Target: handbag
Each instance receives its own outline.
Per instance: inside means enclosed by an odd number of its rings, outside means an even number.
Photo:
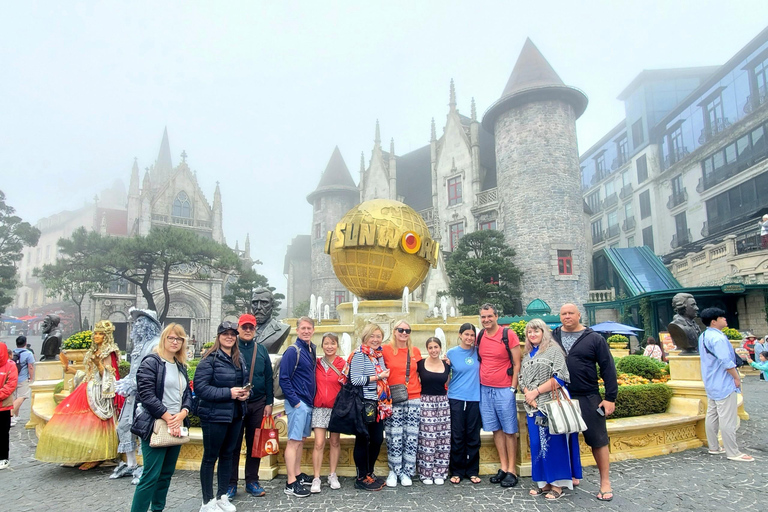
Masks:
[[[362,388],[353,386],[349,381],[341,389],[336,398],[332,411],[328,427],[328,431],[350,435],[357,435],[362,434],[367,435],[367,430],[363,422]]]
[[[560,387],[556,380],[552,377],[552,390],[553,400],[542,405],[539,409],[547,418],[550,433],[554,435],[576,433],[586,431],[587,427],[581,415],[579,402],[571,400],[566,391]]]
[[[156,419],[154,423],[153,430],[150,439],[150,447],[155,448],[176,446],[179,445],[186,444],[190,439],[188,435],[179,437],[173,436],[168,431],[168,426],[165,420],[161,419]]]
[[[262,420],[260,429],[255,430],[252,448],[251,456],[255,458],[260,458],[279,453],[278,435],[278,431],[276,427],[272,416],[265,416]]]
[[[405,384],[390,385],[390,392],[392,404],[395,404],[405,402],[408,400],[408,386],[410,375],[410,368],[411,358],[410,354],[407,354],[406,377]]]

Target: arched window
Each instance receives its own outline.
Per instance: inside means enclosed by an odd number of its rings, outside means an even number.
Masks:
[[[173,217],[192,218],[191,205],[189,198],[185,192],[181,191],[177,196],[173,203],[172,214]]]

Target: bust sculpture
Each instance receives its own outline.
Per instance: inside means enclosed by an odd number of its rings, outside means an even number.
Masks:
[[[668,326],[668,330],[677,348],[681,349],[681,355],[694,355],[698,354],[698,338],[701,333],[701,329],[695,320],[697,316],[699,309],[693,296],[687,293],[678,293],[672,299],[672,306],[675,312],[672,322]]]
[[[43,321],[42,328],[44,334],[41,352],[41,361],[49,361],[57,359],[60,349],[62,338],[62,333],[60,327],[59,329],[60,320],[59,316],[54,314],[47,315]]]
[[[258,343],[264,345],[269,354],[277,354],[290,332],[290,326],[274,319],[272,315],[274,304],[274,298],[272,293],[268,288],[260,287],[253,290],[251,304],[252,312],[257,322],[257,330],[255,338]]]

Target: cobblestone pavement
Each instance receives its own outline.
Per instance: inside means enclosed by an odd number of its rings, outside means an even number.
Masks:
[[[265,498],[254,498],[244,493],[242,487],[234,502],[239,511],[265,510],[338,511],[443,511],[448,508],[460,511],[597,509],[611,511],[737,510],[742,511],[766,510],[768,459],[768,408],[758,405],[768,403],[768,384],[750,375],[744,383],[750,420],[742,424],[737,436],[742,450],[755,456],[758,460],[753,463],[730,462],[723,456],[710,456],[704,448],[653,458],[618,462],[611,465],[612,485],[616,495],[612,502],[603,503],[596,500],[598,474],[595,467],[585,468],[583,484],[554,503],[527,496],[530,480],[524,477],[517,488],[503,490],[488,483],[488,476],[478,486],[465,481],[459,485],[425,486],[417,482],[410,488],[399,487],[372,493],[354,490],[352,479],[342,478],[342,490],[331,491],[324,482],[323,493],[302,499],[289,497],[283,494],[284,477],[263,483],[268,493]],[[1,509],[15,512],[36,511],[52,512],[77,510],[110,512],[129,510],[133,492],[129,479],[108,480],[112,468],[97,468],[87,472],[38,462],[33,459],[36,436],[19,425],[11,429],[11,467],[0,472]],[[166,510],[190,512],[199,510],[201,499],[198,472],[177,471],[173,479]],[[21,416],[29,416],[28,400]],[[386,477],[386,467],[377,470]]]

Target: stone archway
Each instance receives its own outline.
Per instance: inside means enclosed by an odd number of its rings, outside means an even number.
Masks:
[[[115,328],[113,335],[115,342],[122,351],[129,352],[128,333],[128,318],[124,311],[113,311],[108,315],[108,320],[112,322]]]
[[[183,289],[181,290],[172,290],[170,294],[170,302],[169,307],[164,324],[177,323],[183,326],[190,340],[190,346],[193,336],[197,345],[202,346],[202,344],[208,341],[211,319],[210,305],[205,300],[205,298],[189,292],[188,290]],[[161,300],[156,304],[159,310],[163,309],[165,303]]]

